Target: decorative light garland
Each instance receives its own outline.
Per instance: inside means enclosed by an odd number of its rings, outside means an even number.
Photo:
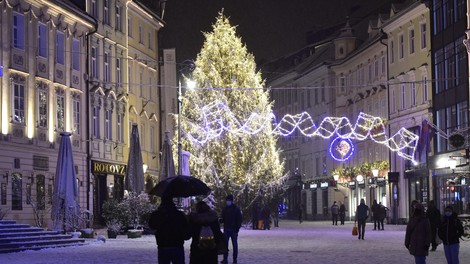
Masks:
[[[356,140],[363,141],[369,139],[374,141],[387,147],[398,155],[409,160],[414,161],[414,156],[418,142],[419,136],[403,128],[398,131],[389,138],[387,137],[385,126],[381,118],[370,115],[360,112],[354,124],[346,117],[325,117],[317,127],[311,117],[307,112],[303,112],[295,115],[286,114],[278,123],[274,122],[274,127],[270,133],[282,136],[290,136],[297,128],[305,137],[310,137],[319,136],[325,139],[336,138],[330,145],[330,155],[333,143],[338,139],[344,139],[350,146],[351,150],[340,158],[332,155],[335,160],[349,159],[355,149],[351,140]],[[186,136],[191,142],[199,144],[204,144],[209,141],[220,137],[224,131],[233,134],[244,134],[253,135],[262,132],[268,125],[272,127],[272,120],[276,121],[275,116],[272,112],[266,113],[252,113],[247,117],[245,122],[241,122],[230,109],[227,105],[217,99],[211,103],[201,108],[201,122],[195,123],[185,120],[190,128],[185,132]]]

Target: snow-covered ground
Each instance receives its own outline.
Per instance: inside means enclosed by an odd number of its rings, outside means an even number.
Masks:
[[[278,264],[290,263],[294,264],[313,263],[323,264],[334,263],[374,264],[399,263],[414,263],[414,258],[408,252],[404,246],[404,234],[405,226],[385,225],[385,231],[372,231],[372,224],[368,223],[366,227],[365,240],[358,240],[356,236],[351,236],[352,223],[350,222],[343,226],[332,226],[330,222],[304,222],[300,224],[296,221],[281,220],[280,227],[269,230],[241,230],[239,237],[239,256],[238,263],[245,264],[251,263],[255,264],[262,263]],[[51,263],[64,263],[68,264],[81,263],[117,264],[122,263],[157,263],[157,251],[154,236],[147,236],[137,239],[129,239],[125,236],[118,236],[118,239],[107,239],[105,244],[94,239],[87,240],[87,244],[83,246],[49,249],[16,253],[0,254],[0,264]],[[436,252],[431,252],[427,259],[427,264],[439,264],[446,263],[442,245],[440,245]],[[470,263],[470,242],[462,242],[460,250],[460,263]],[[189,240],[185,244],[187,264],[189,257]]]

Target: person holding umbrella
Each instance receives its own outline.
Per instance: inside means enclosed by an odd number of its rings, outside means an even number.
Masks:
[[[184,240],[188,240],[190,238],[189,225],[184,214],[178,210],[173,202],[172,198],[166,196],[162,197],[162,201],[158,209],[153,212],[149,220],[149,227],[156,231],[155,234],[158,251],[158,263],[161,264],[185,264],[184,247]]]
[[[238,241],[237,241],[239,229],[241,228],[242,220],[242,216],[241,211],[233,202],[234,198],[232,194],[228,194],[226,198],[226,205],[222,212],[222,221],[224,225],[224,233],[227,245],[230,238],[232,240],[233,254],[233,263],[237,263],[238,251]],[[224,257],[221,263],[227,264],[228,252],[224,254]]]

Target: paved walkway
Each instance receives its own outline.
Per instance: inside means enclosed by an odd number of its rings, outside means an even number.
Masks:
[[[280,221],[280,227],[269,230],[241,230],[239,237],[239,255],[238,264],[256,264],[261,263],[278,264],[291,263],[295,264],[312,263],[325,264],[332,263],[336,264],[343,263],[366,264],[383,263],[414,263],[414,259],[403,246],[405,226],[385,225],[385,231],[373,231],[370,223],[367,224],[365,237],[363,241],[351,235],[352,223],[350,222],[343,226],[332,226],[330,222],[304,222],[300,224],[296,221]],[[155,239],[152,235],[137,239],[128,239],[124,236],[119,236],[118,239],[108,239],[105,244],[90,238],[87,245],[78,247],[61,248],[5,254],[0,254],[0,263],[64,263],[68,264],[81,263],[111,263],[115,264],[124,263],[156,263],[156,250]],[[427,260],[427,264],[439,264],[446,263],[442,246],[439,246],[437,252],[431,252]],[[460,259],[461,263],[470,263],[470,242],[461,242]],[[189,256],[189,240],[185,244],[187,260]]]

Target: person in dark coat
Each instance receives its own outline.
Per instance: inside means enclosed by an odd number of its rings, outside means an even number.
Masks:
[[[372,205],[371,208],[372,212],[372,216],[374,223],[374,229],[372,230],[377,230],[377,226],[379,223],[379,216],[378,218],[379,212],[379,205],[378,205],[376,200],[374,200]]]
[[[366,221],[370,214],[370,211],[369,207],[365,204],[365,200],[363,199],[360,200],[360,205],[357,206],[356,215],[356,219],[358,223],[358,239],[360,239],[364,240],[365,229]]]
[[[413,211],[413,215],[410,220],[408,224],[406,229],[405,240],[405,246],[409,251],[409,253],[415,257],[415,264],[421,264],[426,263],[426,259],[431,241],[431,226],[429,220],[425,217],[424,207],[420,204],[416,204]]]
[[[155,236],[158,249],[158,263],[165,264],[173,263],[176,264],[185,264],[184,249],[184,240],[188,240],[190,237],[189,226],[185,216],[182,212],[177,209],[171,198],[164,197],[158,209],[153,212],[149,220],[149,227],[156,231]]]
[[[341,225],[344,225],[345,221],[345,216],[346,210],[345,205],[341,202],[340,201],[339,214]]]
[[[431,244],[432,246],[431,251],[436,251],[436,249],[438,245],[436,240],[437,236],[437,230],[440,225],[441,219],[441,214],[439,210],[440,209],[437,209],[433,200],[430,200],[428,204],[428,208],[426,212],[426,216],[429,220],[431,225]]]
[[[271,211],[268,204],[265,204],[265,205],[262,210],[263,228],[263,230],[267,230],[266,229],[270,230],[270,224],[271,220],[270,219]]]
[[[333,225],[337,225],[339,212],[339,207],[336,202],[335,200],[333,204],[333,206],[332,204],[330,211],[331,209],[332,217],[332,223]]]
[[[199,201],[196,205],[196,212],[189,215],[189,222],[192,241],[190,248],[190,264],[214,264],[218,263],[217,246],[213,249],[199,249],[199,243],[201,230],[203,226],[210,226],[213,233],[215,237],[224,235],[220,230],[220,226],[218,221],[218,217],[217,213],[213,210],[203,201]]]
[[[224,232],[226,243],[231,239],[232,243],[233,251],[233,263],[237,263],[238,253],[238,234],[241,227],[242,222],[242,218],[241,211],[233,202],[234,196],[230,194],[226,198],[226,206],[222,211],[222,217],[221,217],[224,227]],[[228,251],[224,256],[222,263],[227,263],[228,255]]]
[[[459,264],[459,239],[464,233],[463,227],[461,221],[457,218],[457,214],[453,210],[453,206],[447,206],[444,211],[444,216],[440,225],[438,229],[438,234],[443,243],[445,255],[447,260],[447,264]]]
[[[378,223],[378,227],[377,225],[378,230],[384,230],[384,221],[386,217],[388,209],[384,206],[383,206],[381,202],[379,202],[378,207],[377,213]]]
[[[257,202],[254,202],[252,206],[252,229],[254,230],[258,229],[259,214],[259,207]]]

